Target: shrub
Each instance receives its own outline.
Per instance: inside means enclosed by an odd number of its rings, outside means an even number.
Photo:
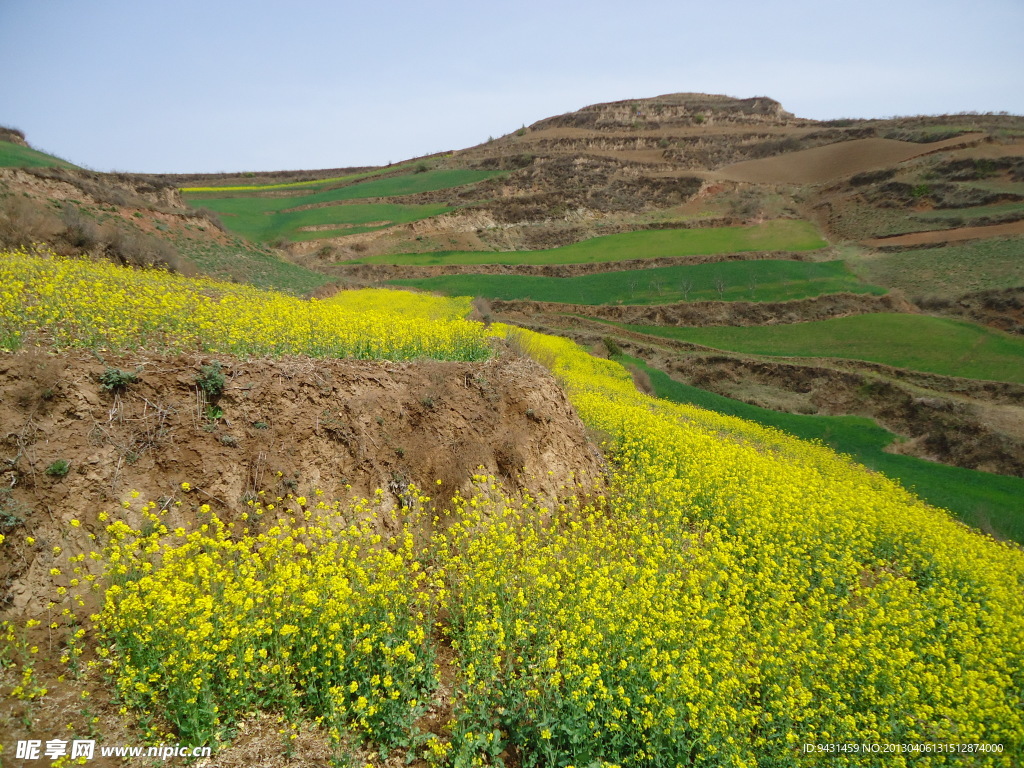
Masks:
[[[77,248],[88,250],[97,245],[101,240],[101,234],[100,229],[96,222],[87,217],[79,208],[69,203],[62,205],[60,217],[65,228],[64,236],[68,243]]]
[[[136,373],[119,369],[112,367],[108,367],[99,377],[100,382],[104,390],[111,391],[123,391],[131,384],[135,383],[140,379]]]
[[[113,228],[106,235],[107,243],[105,248],[107,257],[111,260],[126,266],[143,267],[159,267],[179,272],[183,271],[184,263],[175,247],[165,239],[148,235],[131,229]]]
[[[219,215],[211,209],[205,207],[201,207],[193,210],[192,214],[205,219],[214,227],[223,232],[227,231]]]
[[[70,461],[65,459],[58,459],[49,465],[46,470],[46,475],[57,478],[63,478],[70,472]]]
[[[12,194],[0,195],[0,245],[15,246],[28,245],[34,242],[51,240],[61,229],[61,222],[49,209],[21,196]]]
[[[215,361],[210,364],[201,366],[200,373],[196,378],[196,383],[200,390],[209,398],[215,398],[220,396],[223,392],[226,381],[221,365],[219,361]]]

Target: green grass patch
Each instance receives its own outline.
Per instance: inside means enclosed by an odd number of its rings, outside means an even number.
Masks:
[[[356,263],[425,265],[438,264],[556,264],[608,262],[666,257],[754,251],[802,251],[819,249],[826,245],[812,224],[803,220],[771,220],[759,225],[748,226],[642,231],[603,236],[556,248],[536,251],[490,252],[474,252],[454,251],[432,253],[386,255],[359,259]]]
[[[987,180],[979,180],[971,182],[970,186],[987,191],[998,192],[1005,192],[1015,194],[1024,195],[1024,182],[1016,182],[1011,180],[993,179]]]
[[[257,241],[266,241],[281,237],[293,240],[307,240],[372,230],[418,220],[453,210],[444,204],[410,205],[390,203],[362,203],[350,202],[368,198],[400,196],[457,187],[475,183],[503,172],[445,170],[376,179],[358,184],[300,195],[258,196],[235,195],[226,197],[211,196],[204,194],[190,194],[185,197],[191,204],[211,209],[221,215],[224,223],[231,231]],[[317,231],[305,231],[304,227],[325,228]]]
[[[925,248],[889,253],[850,254],[848,261],[853,269],[867,282],[901,290],[911,297],[927,296],[950,297],[973,291],[1024,285],[1024,260],[1020,257],[1024,249],[1024,237],[1002,237],[932,248]]]
[[[852,416],[825,416],[789,414],[751,405],[678,382],[659,370],[650,367],[640,360],[624,356],[615,359],[636,365],[647,373],[658,397],[703,408],[782,430],[800,438],[818,441],[870,468],[896,480],[931,504],[950,510],[963,522],[1006,539],[1024,543],[1024,479],[953,467],[913,457],[887,453],[884,449],[898,437],[868,418]]]
[[[189,241],[178,242],[181,252],[205,274],[218,279],[247,284],[263,289],[276,290],[296,296],[308,296],[321,286],[332,281],[330,277],[283,260],[270,251],[254,247],[250,244],[240,240],[232,244],[226,245],[205,242],[201,244]]]
[[[54,167],[77,168],[74,164],[31,148],[21,146],[10,142],[0,141],[0,167]]]
[[[769,326],[741,327],[672,327],[623,325],[634,331],[742,353],[773,356],[849,358],[944,375],[990,380],[1024,383],[1024,340],[968,322],[920,315],[878,313],[811,322]]]
[[[255,241],[269,241],[279,237],[300,241],[370,230],[415,221],[452,210],[445,205],[407,205],[379,203],[338,205],[287,212],[263,212],[250,205],[251,199],[238,198],[218,200],[216,206],[207,206],[221,215],[224,225],[233,232]],[[326,227],[326,230],[304,231],[301,227]]]
[[[777,302],[841,292],[884,294],[886,289],[862,283],[842,261],[804,262],[781,260],[757,260],[667,267],[642,270],[618,271],[564,278],[538,276],[462,274],[419,279],[395,279],[389,283],[455,295],[467,295],[508,300],[532,300],[593,305],[620,304],[642,305],[711,300]]]

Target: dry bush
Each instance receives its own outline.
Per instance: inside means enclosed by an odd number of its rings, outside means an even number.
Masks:
[[[632,364],[627,364],[626,367],[630,373],[633,380],[634,384],[639,391],[650,396],[656,396],[656,391],[647,372]]]
[[[0,141],[5,141],[16,144],[25,145],[26,139],[25,133],[21,130],[13,127],[5,126],[0,126]]]
[[[209,208],[202,207],[200,208],[191,210],[190,213],[194,216],[205,219],[214,227],[222,232],[226,232],[227,230],[218,214]]]
[[[188,264],[171,243],[166,240],[139,232],[114,227],[107,232],[105,251],[107,257],[124,265],[138,267],[157,267],[169,269],[176,272],[191,272]]]
[[[99,226],[96,221],[86,215],[76,206],[66,202],[61,208],[60,218],[64,226],[63,236],[69,245],[84,251],[92,250],[103,241],[103,235]]]
[[[0,246],[13,247],[28,245],[35,242],[44,242],[50,240],[60,232],[62,227],[60,220],[46,207],[33,203],[30,199],[17,195],[10,194],[0,197]]]

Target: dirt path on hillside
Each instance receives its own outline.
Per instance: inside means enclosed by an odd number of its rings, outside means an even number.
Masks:
[[[836,143],[762,159],[739,162],[719,169],[715,174],[723,180],[762,183],[816,184],[870,170],[887,167],[913,158],[981,141],[983,134],[969,134],[942,141],[925,144],[880,138],[858,139]]]
[[[1024,234],[1024,220],[1010,223],[919,232],[910,233],[862,241],[865,245],[875,248],[883,248],[892,246],[903,247],[937,244],[987,238]]]

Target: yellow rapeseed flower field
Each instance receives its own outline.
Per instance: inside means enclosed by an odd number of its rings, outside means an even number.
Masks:
[[[147,525],[135,530],[119,519],[107,526],[108,543],[97,559],[105,564],[103,577],[94,583],[103,593],[103,609],[92,618],[100,655],[106,659],[122,698],[138,710],[158,714],[185,744],[217,743],[239,715],[256,710],[282,712],[291,724],[303,717],[325,721],[336,734],[345,724],[384,746],[398,744],[425,710],[434,681],[433,650],[427,641],[431,617],[426,575],[418,563],[410,530],[386,540],[372,530],[371,502],[363,500],[347,506],[292,497],[267,506],[253,501],[247,514],[253,524],[240,532],[201,505],[195,530],[164,526],[166,510],[149,501],[138,511]]]
[[[495,479],[477,475],[472,493],[455,498],[443,521],[433,518],[429,499],[413,488],[407,506],[387,511],[382,499],[328,501],[318,495],[254,503],[244,520],[228,524],[197,501],[193,526],[168,526],[177,509],[146,502],[110,513],[103,548],[58,570],[58,606],[72,606],[89,584],[102,598],[99,612],[70,622],[64,657],[71,666],[89,643],[130,709],[152,723],[152,740],[220,743],[239,719],[258,709],[278,713],[293,731],[303,719],[322,723],[340,745],[354,732],[384,751],[403,747],[434,765],[492,765],[512,750],[524,766],[692,766],[731,768],[818,766],[1016,766],[1024,755],[1024,560],[1021,549],[978,534],[884,478],[827,449],[754,424],[641,395],[621,365],[594,358],[567,340],[497,325],[487,331],[552,369],[586,424],[603,437],[611,471],[605,487],[577,489],[562,499],[508,495]],[[238,286],[9,253],[0,264],[0,334],[11,347],[29,338],[69,344],[216,349],[223,352],[387,355],[484,355],[491,348],[482,326],[462,320],[469,303],[389,292],[349,292],[324,302],[302,302]],[[30,651],[5,624],[0,659],[23,659],[22,698],[45,696],[33,679]],[[439,733],[420,733],[421,716],[444,701],[451,717]],[[441,697],[438,649],[455,670]],[[846,745],[842,752],[807,752],[806,745]]]
[[[207,279],[188,278],[160,270],[131,270],[108,263],[21,252],[0,253],[0,348],[11,349],[29,341],[48,342],[57,348],[74,347],[216,352],[248,356],[296,354],[375,359],[407,360],[423,357],[452,360],[481,360],[490,353],[482,325],[463,320],[470,308],[468,299],[445,300],[404,292],[377,290],[340,292],[329,299],[304,301],[275,292]]]

